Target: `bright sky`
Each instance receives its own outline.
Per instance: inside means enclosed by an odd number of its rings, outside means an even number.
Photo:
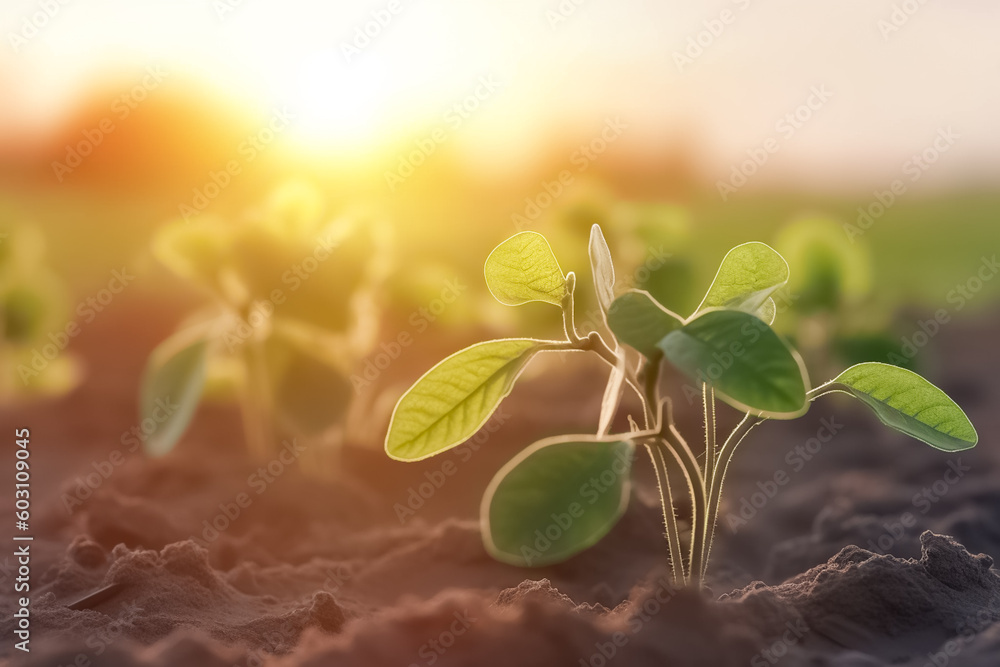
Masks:
[[[958,138],[928,173],[926,182],[970,182],[1000,175],[1000,55],[1000,3],[989,0],[843,0],[823,4],[790,0],[714,0],[702,3],[646,0],[510,0],[504,2],[239,0],[5,0],[0,8],[0,97],[0,122],[10,129],[51,121],[99,76],[108,72],[139,71],[151,63],[196,78],[255,106],[286,105],[297,113],[303,142],[364,146],[440,118],[454,103],[474,93],[485,75],[502,84],[485,98],[462,133],[470,146],[488,149],[502,167],[514,169],[554,132],[595,136],[606,117],[619,115],[629,126],[622,142],[638,149],[688,135],[712,174],[720,175],[771,137],[780,146],[765,177],[819,182],[877,184],[898,174],[909,157],[931,147],[939,129],[951,127]],[[374,11],[389,19],[364,46],[347,55],[358,28],[373,20]],[[802,122],[778,124],[808,100],[814,90],[823,90]],[[700,32],[704,48],[680,65],[676,58]],[[25,37],[26,22],[40,24],[34,36]],[[41,13],[48,5],[59,7],[50,18]]]

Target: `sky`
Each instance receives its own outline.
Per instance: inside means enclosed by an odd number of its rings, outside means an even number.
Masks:
[[[629,0],[569,0],[313,2],[298,0],[5,0],[0,8],[0,127],[7,134],[44,130],[58,123],[90,89],[110,77],[140,82],[147,67],[161,67],[173,77],[197,80],[222,96],[254,109],[289,108],[297,115],[299,140],[315,149],[366,149],[445,117],[455,104],[474,106],[461,137],[467,150],[491,156],[487,168],[514,172],[554,136],[593,137],[610,117],[628,125],[621,144],[637,153],[664,150],[679,141],[693,147],[711,177],[723,178],[748,158],[772,162],[762,179],[814,186],[877,187],[904,173],[917,155],[929,161],[923,183],[943,186],[991,184],[1000,176],[1000,50],[1000,3],[983,0],[843,0],[829,4],[786,0],[716,0],[700,3]]]

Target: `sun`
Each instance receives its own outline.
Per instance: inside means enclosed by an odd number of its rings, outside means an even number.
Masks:
[[[293,134],[299,141],[316,148],[357,148],[377,143],[379,131],[387,122],[386,113],[397,86],[376,58],[368,58],[361,62],[347,64],[340,53],[333,49],[309,57],[292,66],[287,76],[273,84],[273,90],[280,103],[285,104],[294,118]]]

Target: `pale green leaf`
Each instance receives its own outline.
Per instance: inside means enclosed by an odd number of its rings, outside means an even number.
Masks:
[[[768,245],[758,242],[748,242],[731,249],[724,258],[712,284],[696,312],[715,307],[735,309],[757,314],[766,322],[773,321],[773,311],[766,303],[771,294],[787,282],[789,277],[788,265],[782,257]]]
[[[14,389],[16,397],[27,396],[35,397],[48,396],[60,396],[79,386],[85,374],[85,367],[78,357],[70,353],[65,353],[48,361],[44,372],[24,378],[24,382],[9,385]],[[35,352],[32,348],[23,348],[11,347],[6,352],[12,356],[9,360],[12,366],[17,362],[19,367],[31,368],[32,358]]]
[[[533,354],[544,348],[547,342],[530,339],[506,339],[479,343],[449,356],[426,373],[401,397],[394,411],[385,443],[386,451],[391,458],[407,461],[421,460],[460,444],[476,433],[511,390],[515,381]]]
[[[960,451],[975,446],[979,440],[976,430],[961,408],[940,389],[916,373],[899,367],[877,362],[866,362],[847,369],[831,382],[831,386],[841,389],[854,396],[870,407],[884,424],[939,449],[947,451]]]
[[[207,343],[202,337],[190,342],[185,334],[179,334],[164,342],[152,353],[142,381],[140,402],[143,432],[147,434],[144,443],[145,452],[157,457],[168,453],[184,433],[195,411],[205,385],[207,358]]]
[[[615,272],[609,247],[599,225],[594,223],[591,228],[589,243],[589,255],[597,298],[603,323],[608,324],[607,313],[614,301]],[[618,360],[612,368],[602,401],[598,432],[603,435],[610,429],[611,423],[620,403],[624,387],[626,361],[626,351],[619,347],[617,340],[613,338],[610,344]]]
[[[498,560],[519,566],[539,567],[563,561],[595,544],[611,530],[627,508],[630,491],[630,476],[634,446],[631,442],[587,436],[564,436],[540,441],[521,452],[497,473],[484,495],[481,510],[484,543],[488,552]]]
[[[620,351],[615,365],[611,370],[602,400],[598,431],[601,436],[609,432],[613,418],[620,404],[624,388],[626,361],[624,353]]]
[[[488,287],[496,299],[506,305],[520,305],[534,300],[560,305],[566,289],[566,279],[545,237],[536,232],[526,231],[514,235],[495,248],[485,262],[485,276]]]
[[[606,312],[614,300],[615,273],[611,254],[605,238],[599,225],[594,224],[591,229],[589,244],[589,253],[596,294],[602,311]]]
[[[659,345],[665,356],[674,366],[699,383],[707,383],[714,388],[719,398],[741,410],[751,411],[770,418],[786,419],[799,416],[807,410],[806,391],[808,382],[802,360],[767,324],[752,314],[740,310],[714,309],[701,314],[664,338]]]
[[[632,347],[648,358],[658,357],[662,353],[657,346],[665,336],[683,325],[682,318],[659,305],[646,291],[632,290],[617,297],[608,312],[608,323],[612,331],[620,341]]]
[[[773,298],[768,297],[756,311],[754,314],[766,323],[770,325],[774,322],[777,312],[777,307]]]
[[[235,234],[234,227],[214,220],[200,220],[197,225],[179,221],[170,224],[157,231],[152,242],[152,250],[155,257],[176,274],[219,293],[226,293],[222,274],[232,260],[232,250],[231,246]]]

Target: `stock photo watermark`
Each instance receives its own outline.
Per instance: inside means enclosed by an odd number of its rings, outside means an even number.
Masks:
[[[350,378],[354,390],[359,391],[369,387],[415,342],[416,337],[427,331],[434,322],[467,290],[468,286],[456,278],[446,282],[438,296],[411,313],[406,320],[411,328],[400,331],[393,340],[382,342],[374,356],[368,358],[360,372],[352,374]]]
[[[54,175],[60,183],[90,156],[118,126],[115,122],[121,122],[127,119],[149,95],[154,90],[158,87],[169,74],[159,66],[148,66],[140,82],[113,100],[110,106],[110,112],[93,126],[80,130],[80,139],[65,146],[63,160],[51,162]]]
[[[215,12],[218,19],[223,20],[230,14],[244,5],[249,0],[212,0],[212,7]]]
[[[996,623],[996,616],[987,609],[979,609],[973,617],[966,617],[956,630],[954,638],[947,641],[939,647],[939,651],[927,653],[927,661],[920,667],[946,667],[981,633]]]
[[[186,222],[191,222],[198,214],[202,212],[243,172],[243,168],[251,163],[277,139],[290,125],[296,117],[285,108],[274,110],[264,127],[249,135],[237,146],[236,153],[238,158],[228,160],[221,169],[209,171],[208,178],[201,186],[193,188],[191,200],[178,204],[179,215]]]
[[[770,327],[760,319],[745,322],[740,328],[740,340],[733,340],[725,350],[712,352],[712,362],[698,369],[695,379],[697,384],[685,383],[682,390],[689,405],[702,398],[701,386],[706,384],[711,385],[725,375],[739,359],[743,357],[759,341],[761,337]]]
[[[757,491],[740,498],[737,510],[728,512],[724,520],[732,533],[736,534],[751,521],[768,505],[791,480],[793,475],[801,472],[846,426],[836,422],[833,417],[820,419],[820,426],[813,437],[787,451],[783,459],[789,469],[779,468],[768,478],[756,482]]]
[[[417,654],[423,661],[410,663],[409,667],[421,667],[421,665],[428,667],[437,663],[477,621],[478,619],[470,615],[467,610],[453,612],[453,620],[446,629],[427,641],[418,649]]]
[[[579,659],[578,664],[582,667],[606,667],[632,639],[644,629],[673,599],[680,590],[669,577],[664,576],[657,580],[655,589],[643,600],[641,604],[637,604],[627,621],[628,633],[621,631],[612,633],[606,641],[599,641],[594,643],[594,650],[589,657]]]
[[[791,648],[801,643],[812,630],[801,616],[794,620],[785,622],[785,631],[766,648],[754,655],[750,660],[751,667],[768,667],[776,664],[790,652]]]
[[[972,470],[971,466],[964,465],[960,457],[949,461],[941,477],[930,484],[925,486],[911,498],[911,505],[922,515],[927,515],[935,505],[939,502],[964,478],[966,473]],[[888,522],[881,522],[885,532],[875,538],[869,540],[867,546],[871,552],[885,555],[888,554],[899,540],[903,538],[909,529],[917,526],[917,517],[911,512],[907,511],[901,514],[896,521]]]
[[[460,465],[468,462],[481,448],[507,421],[510,417],[501,406],[478,432],[467,441],[453,449],[454,458],[445,460],[436,470],[431,470],[424,473],[425,480],[408,488],[405,503],[396,502],[393,507],[400,524],[404,524],[421,510],[431,498],[435,496],[458,471]]]
[[[177,412],[181,409],[181,405],[174,403],[169,396],[155,399],[149,417],[122,434],[119,440],[124,449],[114,449],[105,457],[91,462],[92,471],[82,476],[78,475],[73,481],[74,485],[70,493],[62,493],[61,500],[64,507],[70,515],[96,492],[125,462],[129,455],[138,451],[144,442],[150,437]]]
[[[49,366],[68,346],[71,340],[80,334],[82,330],[81,324],[75,319],[67,322],[63,329],[48,333],[49,342],[32,349],[28,364],[19,364],[17,368],[18,375],[26,387],[34,379],[41,375]],[[92,295],[78,302],[75,312],[85,325],[92,323],[136,277],[129,273],[127,266],[119,270],[113,270],[105,286]]]
[[[574,173],[569,169],[562,169],[553,180],[543,180],[539,191],[535,195],[524,198],[525,205],[522,211],[511,215],[511,221],[517,231],[522,231],[536,222],[540,217],[575,181]],[[606,118],[599,133],[589,141],[581,145],[569,156],[569,163],[574,167],[577,174],[585,172],[594,162],[608,150],[609,146],[620,138],[629,125],[621,120],[620,115],[613,118]]]
[[[553,30],[573,17],[576,13],[589,0],[560,0],[558,4],[550,8],[545,11],[545,17],[551,29]]]
[[[38,0],[36,9],[22,19],[19,30],[8,32],[8,38],[14,53],[20,53],[21,49],[31,40],[37,36],[58,15],[66,5],[71,4],[71,0]]]
[[[371,11],[369,19],[362,25],[356,26],[351,41],[341,41],[340,50],[346,62],[351,63],[353,59],[359,56],[393,21],[402,12],[404,5],[402,0],[390,0],[382,7]]]
[[[741,188],[768,163],[771,157],[780,151],[783,141],[789,141],[825,106],[834,95],[824,84],[812,87],[804,102],[778,120],[774,126],[775,136],[769,136],[758,145],[746,150],[747,158],[737,164],[731,165],[729,177],[725,180],[716,180],[716,188],[723,202],[728,201],[729,197]]]
[[[249,309],[246,315],[229,320],[220,335],[229,352],[234,352],[258,332],[267,331],[277,310],[285,304],[290,294],[294,294],[309,280],[313,277],[332,256],[339,243],[332,239],[332,233],[314,238],[312,251],[283,272],[280,278],[284,287],[274,287],[265,298],[256,300]]]
[[[893,180],[886,189],[873,192],[873,200],[857,209],[857,218],[854,224],[844,222],[843,227],[849,239],[853,243],[868,230],[891,208],[908,192],[908,183],[915,183],[938,162],[940,158],[952,148],[961,136],[950,127],[940,128],[929,146],[908,158],[901,166],[901,177]]]
[[[220,503],[216,514],[202,522],[202,530],[199,536],[192,535],[189,539],[205,549],[240,519],[243,514],[254,503],[254,496],[259,496],[266,492],[299,458],[307,448],[298,443],[297,439],[284,441],[278,454],[265,465],[261,466],[247,478],[246,484],[253,493],[245,491],[237,493],[231,500]]]
[[[719,14],[703,21],[700,30],[688,36],[683,51],[673,50],[672,57],[679,72],[683,73],[686,67],[693,65],[727,30],[729,26],[735,23],[740,12],[747,10],[752,4],[752,0],[732,0],[738,11],[728,8],[722,9]]]
[[[529,566],[555,546],[580,518],[586,514],[587,508],[596,505],[608,492],[617,492],[622,478],[628,478],[631,468],[630,454],[621,449],[611,465],[582,484],[577,493],[579,499],[569,502],[563,511],[549,514],[550,523],[535,530],[533,534],[533,542],[521,545],[520,554]]]
[[[952,312],[945,308],[938,308],[930,318],[918,320],[916,329],[911,333],[900,338],[900,347],[898,351],[890,352],[885,359],[890,363],[896,365],[905,365],[911,360],[939,334],[943,327],[952,321]],[[946,295],[946,301],[954,306],[953,310],[957,313],[964,309],[980,292],[1000,271],[1000,264],[995,254],[990,257],[983,256],[977,270],[964,281],[956,284]]]
[[[892,4],[892,10],[888,17],[880,19],[876,25],[884,41],[888,42],[891,35],[897,32],[907,24],[910,20],[920,9],[926,5],[928,0],[902,0],[904,1]]]
[[[481,106],[499,90],[503,87],[503,83],[490,74],[479,78],[477,85],[470,94],[450,106],[442,115],[443,126],[439,125],[426,134],[413,142],[414,148],[406,153],[398,156],[396,169],[386,170],[383,175],[387,185],[392,193],[414,174],[417,168],[423,165],[437,149],[449,139],[449,131],[454,132],[464,125]]]

